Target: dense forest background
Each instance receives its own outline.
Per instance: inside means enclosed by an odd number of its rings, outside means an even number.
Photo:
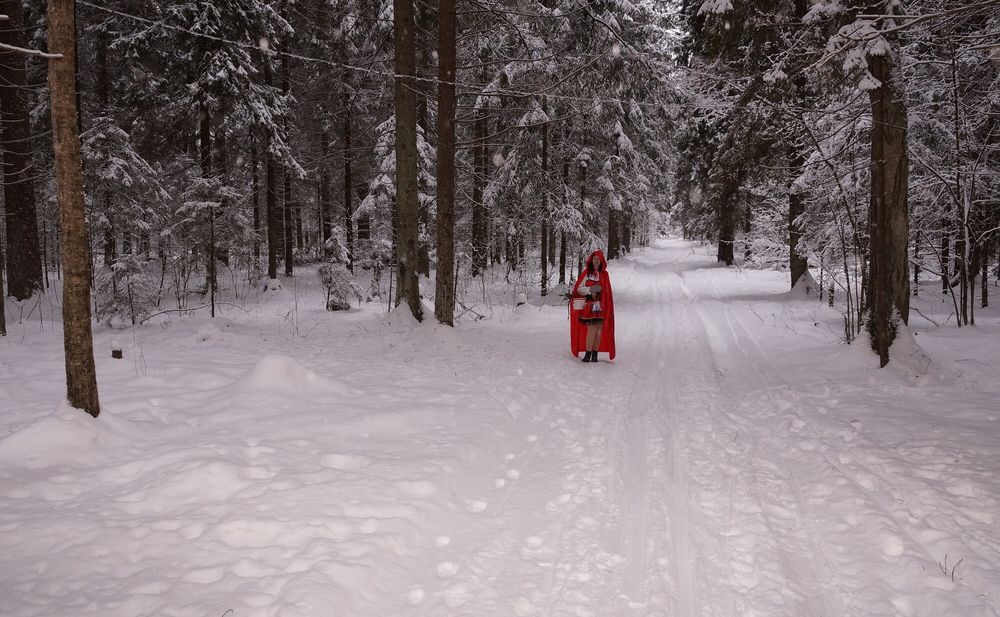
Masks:
[[[910,294],[939,294],[954,307],[953,325],[974,324],[976,306],[986,306],[997,269],[1000,217],[1000,3],[995,0],[887,2],[576,0],[450,2],[323,0],[76,0],[76,84],[94,318],[128,325],[167,305],[181,310],[208,304],[239,281],[275,288],[304,264],[318,263],[334,309],[353,293],[405,302],[422,318],[417,277],[436,274],[435,317],[453,323],[455,289],[488,274],[518,280],[544,297],[577,272],[584,253],[600,245],[612,260],[643,245],[668,226],[717,244],[719,262],[745,267],[789,269],[791,285],[801,284],[843,309],[846,341],[866,332],[885,363],[896,323],[908,321]],[[47,73],[49,48],[45,1],[2,0],[0,32],[5,294],[21,302],[55,285],[63,270]],[[370,290],[353,284],[359,270],[372,274]]]

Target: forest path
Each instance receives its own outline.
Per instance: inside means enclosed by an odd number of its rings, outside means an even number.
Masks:
[[[550,332],[527,331],[534,343],[514,360],[517,374],[493,373],[489,385],[465,381],[465,388],[489,388],[516,413],[512,427],[492,427],[519,466],[517,481],[505,487],[501,508],[474,522],[476,537],[461,588],[479,590],[451,606],[455,614],[578,615],[721,617],[749,614],[800,617],[843,614],[838,598],[827,591],[820,579],[828,576],[821,538],[783,456],[798,440],[775,449],[763,447],[757,433],[770,427],[747,427],[730,414],[744,395],[773,387],[776,378],[763,337],[744,326],[750,310],[737,308],[725,294],[740,295],[738,286],[724,293],[717,282],[720,270],[702,247],[679,240],[665,240],[636,255],[613,262],[611,273],[615,292],[618,359],[587,365],[553,353],[549,346],[565,339],[565,321],[547,324]],[[517,598],[506,607],[495,605],[496,599]],[[464,486],[483,482],[466,476]],[[431,604],[425,614],[438,614]]]
[[[828,599],[813,564],[823,562],[816,544],[806,542],[805,521],[796,504],[796,488],[790,479],[773,473],[783,466],[759,448],[756,436],[734,422],[728,414],[742,393],[768,387],[761,376],[768,352],[755,334],[741,325],[745,318],[725,294],[739,295],[738,289],[721,290],[716,276],[722,269],[689,242],[669,240],[618,264],[616,307],[622,358],[615,368],[634,371],[635,377],[602,403],[609,409],[617,409],[619,430],[612,443],[627,456],[608,459],[621,486],[618,497],[624,561],[620,615],[673,615],[687,617],[762,613],[772,615],[815,615],[840,614],[834,601]],[[768,513],[780,508],[782,518]]]

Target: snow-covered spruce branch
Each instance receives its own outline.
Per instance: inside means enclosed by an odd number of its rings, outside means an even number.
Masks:
[[[859,15],[858,19],[877,21],[907,21],[905,23],[878,31],[878,35],[899,32],[922,22],[967,13],[974,13],[995,5],[1000,5],[1000,0],[984,0],[980,2],[961,6],[921,15],[868,14]],[[871,34],[867,38],[874,38]]]

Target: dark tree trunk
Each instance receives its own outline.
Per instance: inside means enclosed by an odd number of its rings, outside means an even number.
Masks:
[[[488,161],[486,148],[487,110],[483,107],[476,109],[474,127],[474,154],[473,177],[472,210],[472,277],[479,276],[487,267],[488,240],[487,227],[487,214],[484,201]]]
[[[348,269],[353,273],[354,245],[352,195],[352,162],[351,141],[352,133],[350,120],[351,116],[349,95],[345,92],[344,97],[344,105],[345,115],[343,123],[344,165],[344,219],[348,256]]]
[[[25,56],[17,52],[0,50],[0,129],[2,133],[4,198],[7,241],[7,259],[6,263],[8,291],[11,296],[21,300],[31,297],[35,291],[42,289],[42,277],[38,231],[34,178],[39,172],[33,165],[29,102],[30,91],[27,86]],[[0,14],[6,14],[8,19],[0,23],[0,42],[17,47],[25,47],[22,0],[0,0]],[[70,6],[69,28],[73,28],[72,6]]]
[[[541,159],[541,174],[543,179],[542,194],[543,192],[541,219],[542,219],[540,256],[541,268],[540,296],[544,297],[548,294],[548,279],[549,227],[548,222],[549,212],[548,181],[548,156],[549,128],[548,121],[541,125],[542,138]],[[543,97],[542,108],[543,112],[547,112],[547,105]]]
[[[49,60],[48,80],[51,102],[57,200],[59,206],[65,274],[63,293],[64,342],[68,400],[71,405],[97,417],[100,410],[96,377],[91,326],[89,273],[89,242],[87,234],[77,113],[75,80],[76,68],[73,0],[49,0],[48,9],[49,52],[63,56]]]
[[[894,43],[892,53],[868,56],[868,69],[882,85],[869,92],[872,115],[871,178],[871,247],[870,270],[871,289],[873,293],[870,318],[873,348],[878,352],[882,367],[889,363],[889,349],[895,337],[897,315],[904,325],[908,322],[909,305],[908,228],[908,200],[907,112],[902,87],[902,71],[897,61],[898,47]]]
[[[319,202],[319,214],[321,231],[320,238],[325,250],[326,243],[330,238],[332,224],[330,210],[333,200],[333,188],[329,164],[329,152],[330,132],[324,118],[324,128],[321,135],[321,161],[318,198]]]
[[[271,137],[267,135],[263,148],[265,155],[265,215],[267,226],[268,272],[268,280],[273,280],[277,278],[277,267],[280,241],[281,215],[277,201],[277,162],[270,148]],[[263,61],[263,78],[265,86],[272,86],[272,71],[269,59],[265,57]]]
[[[254,272],[258,271],[261,254],[260,231],[261,233],[260,216],[260,197],[258,156],[257,151],[256,138],[251,135],[250,153],[251,155],[251,176],[254,236],[253,247],[254,262],[253,267]]]
[[[3,245],[0,241],[0,336],[6,336],[5,304],[4,275],[5,266]]]
[[[281,231],[282,221],[280,208],[278,203],[277,170],[278,164],[273,155],[269,151],[266,158],[265,183],[265,189],[268,250],[268,279],[276,279],[279,249],[281,241]]]
[[[798,219],[805,212],[804,196],[795,184],[793,180],[789,188],[788,201],[788,225],[790,288],[794,288],[800,279],[808,272],[808,261],[800,254],[799,245],[804,230]],[[789,165],[791,171],[797,178],[803,171],[803,166],[806,161],[797,143],[793,141],[789,146],[790,150]],[[793,96],[796,104],[805,108],[804,96],[805,92],[805,78],[803,74],[799,73],[792,78]],[[794,0],[795,17],[800,20],[808,13],[808,0]]]
[[[735,262],[735,254],[734,250],[735,238],[735,202],[737,190],[739,183],[738,179],[727,175],[724,181],[724,185],[719,192],[719,201],[717,205],[718,219],[718,240],[717,261],[723,263],[728,266],[732,266]]]
[[[210,109],[206,103],[202,101],[199,112],[199,135],[200,163],[203,178],[208,179],[212,177],[212,139],[211,126],[212,118]],[[211,318],[215,316],[216,265],[215,234],[215,210],[213,206],[209,206],[208,216],[209,236],[208,243],[205,248],[206,260],[206,284],[208,288],[210,299],[210,308]]]
[[[418,164],[417,141],[417,108],[415,74],[414,0],[393,0],[394,10],[395,74],[394,83],[396,170],[396,205],[397,295],[395,301],[396,306],[405,301],[414,317],[419,321],[423,318],[420,300],[418,273],[419,262],[418,229],[419,217],[417,175]]]
[[[620,212],[609,206],[608,211],[608,252],[607,256],[609,260],[618,258],[620,255],[620,250],[621,246],[620,242],[619,227]]]
[[[300,250],[304,249],[306,245],[305,240],[305,235],[303,225],[303,210],[301,200],[293,200],[293,211],[295,218],[295,233],[296,245]]]
[[[621,250],[623,254],[629,254],[632,249],[632,222],[633,218],[630,211],[626,211],[622,213],[621,222]]]
[[[283,167],[282,174],[282,224],[284,255],[284,270],[285,276],[291,277],[293,275],[295,239],[293,235],[293,218],[294,214],[293,209],[292,186],[291,172],[287,167]]]
[[[559,264],[559,284],[566,284],[567,253],[566,232],[560,232]]]
[[[438,54],[438,81],[437,210],[437,267],[435,297],[435,316],[439,322],[450,326],[454,325],[455,289],[454,237],[455,177],[455,116],[456,106],[454,81],[456,74],[456,9],[455,0],[438,0],[439,33]]]
[[[988,283],[989,273],[989,260],[991,252],[990,242],[988,242],[983,246],[981,264],[981,308],[989,308],[989,287]]]
[[[951,241],[950,237],[951,229],[950,203],[945,203],[945,214],[941,221],[942,232],[940,252],[941,258],[941,269],[942,275],[941,279],[942,287],[942,293],[949,294],[950,286],[950,249]]]
[[[804,195],[793,187],[789,190],[788,201],[788,218],[790,285],[792,289],[807,272],[808,262],[799,252],[799,245],[803,231],[798,219],[805,212]],[[791,170],[799,170],[803,161],[793,160],[790,165]]]
[[[284,249],[284,270],[287,277],[293,276],[294,255],[293,218],[294,214],[293,207],[291,172],[286,166],[283,170],[283,201],[282,205]],[[281,90],[283,95],[287,97],[290,91],[290,67],[287,55],[282,55],[281,62]],[[287,115],[283,120],[284,132],[287,137],[289,133]]]
[[[559,283],[563,285],[566,281],[567,254],[566,235],[565,231],[560,231],[560,238],[559,261]],[[562,172],[563,196],[563,207],[568,207],[569,187],[569,159],[564,160]]]
[[[416,58],[415,72],[421,79],[414,82],[417,100],[417,123],[425,139],[432,147],[437,145],[433,143],[434,133],[431,129],[430,117],[428,111],[428,100],[431,95],[432,84],[429,80],[433,75],[433,58],[429,45],[437,18],[428,2],[419,2],[417,14],[417,32],[425,34],[426,40],[422,37],[415,38]],[[428,206],[418,200],[419,221],[418,234],[418,260],[417,271],[426,277],[430,276],[430,244],[429,240],[431,224]]]

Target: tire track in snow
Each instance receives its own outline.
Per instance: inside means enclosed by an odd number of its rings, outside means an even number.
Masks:
[[[684,327],[684,323],[670,323],[673,316],[666,310],[680,280],[679,269],[688,265],[683,261],[676,259],[645,264],[651,266],[640,297],[633,303],[640,314],[632,315],[632,321],[641,325],[641,348],[635,356],[641,364],[640,373],[633,385],[633,396],[624,412],[631,421],[626,434],[633,454],[628,460],[634,471],[626,497],[623,533],[630,545],[625,576],[626,602],[620,614],[624,617],[655,614],[660,602],[671,602],[663,610],[669,615],[679,617],[696,617],[698,602],[697,552],[692,542],[689,518],[690,493],[684,445],[686,435],[679,396],[683,373],[665,364],[666,354],[677,348],[677,332]],[[653,504],[658,508],[655,529],[663,528],[664,538],[649,537],[649,530],[653,525]],[[665,551],[660,555],[647,553],[650,546]],[[667,571],[650,571],[654,563]],[[671,249],[657,251],[658,257]]]
[[[676,396],[679,380],[674,371],[664,370],[664,355],[672,346],[676,324],[669,323],[665,305],[678,268],[685,264],[658,259],[667,251],[652,249],[653,256],[636,256],[626,262],[633,266],[620,295],[621,320],[634,328],[619,346],[630,348],[629,359],[639,367],[620,397],[628,402],[620,409],[611,443],[609,489],[610,501],[621,511],[616,543],[625,560],[620,574],[621,600],[617,614],[624,617],[667,614],[679,617],[695,617],[696,581],[688,522],[689,498],[681,434],[677,421],[678,400]]]
[[[843,604],[839,598],[831,598],[819,575],[817,564],[828,564],[827,556],[816,541],[817,531],[810,523],[801,489],[793,474],[788,472],[789,466],[765,458],[761,453],[771,449],[761,447],[756,437],[728,410],[719,414],[749,445],[746,449],[746,456],[753,468],[746,482],[746,488],[771,541],[774,555],[788,586],[798,591],[801,616],[841,615]],[[714,355],[726,357],[735,350],[743,360],[736,365],[752,367],[761,388],[766,390],[789,385],[768,359],[763,348],[735,312],[731,304],[723,296],[716,280],[711,280],[713,303],[721,308],[728,334],[714,324],[703,311],[698,316],[711,341]],[[742,389],[741,395],[753,390],[748,386]],[[758,354],[750,354],[749,348],[757,349]],[[830,572],[828,567],[824,574],[828,579]],[[728,390],[719,383],[720,391]],[[746,339],[750,345],[745,345],[742,339]],[[734,391],[733,400],[739,398]]]
[[[641,616],[646,602],[647,536],[650,502],[649,445],[649,408],[655,401],[648,366],[643,366],[618,397],[627,399],[615,421],[615,433],[611,441],[609,485],[610,502],[618,508],[620,515],[619,527],[614,541],[617,551],[625,560],[621,583],[621,607],[618,614],[622,617],[636,617]],[[637,308],[644,303],[627,301],[636,293],[631,284],[636,277],[637,264],[633,262],[629,275],[621,287],[619,306],[627,313],[630,307]],[[635,357],[649,357],[653,349],[647,340],[641,343],[641,350]],[[633,328],[638,321],[632,317]],[[627,338],[632,340],[634,329]]]

